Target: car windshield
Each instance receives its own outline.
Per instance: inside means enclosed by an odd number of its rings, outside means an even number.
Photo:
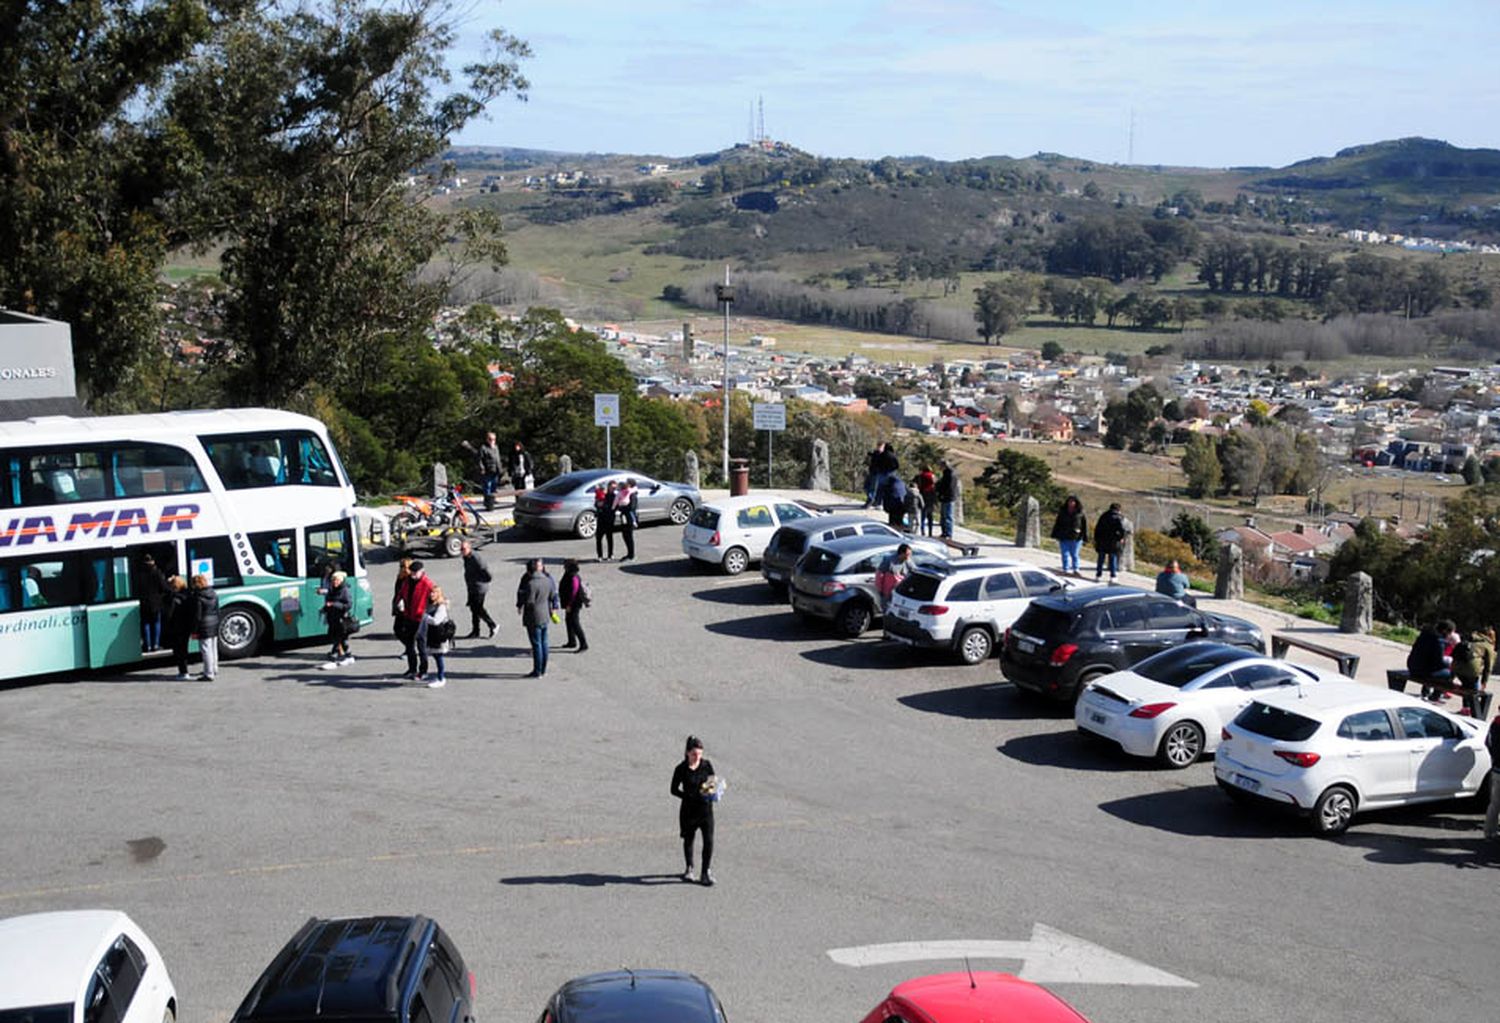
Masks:
[[[594,481],[581,481],[577,476],[566,475],[555,478],[537,488],[535,492],[550,495],[565,495],[573,492],[585,482],[593,483]]]
[[[62,1004],[6,1009],[0,1011],[0,1023],[70,1023],[73,1008],[71,1004]]]
[[[1014,631],[1039,639],[1066,634],[1072,621],[1072,616],[1066,612],[1040,606],[1034,603],[1023,612],[1013,627]]]
[[[931,601],[935,596],[940,582],[937,577],[922,572],[908,575],[898,586],[896,592],[900,595],[918,601]]]
[[[1271,739],[1296,742],[1304,741],[1318,731],[1320,721],[1258,702],[1253,702],[1239,714],[1234,723],[1238,727]]]
[[[1252,651],[1220,647],[1204,647],[1191,645],[1169,649],[1142,661],[1132,669],[1135,673],[1158,683],[1179,688],[1213,669],[1234,661],[1254,656]]]
[[[710,530],[717,529],[720,515],[717,510],[701,505],[694,513],[690,521],[692,526]]]

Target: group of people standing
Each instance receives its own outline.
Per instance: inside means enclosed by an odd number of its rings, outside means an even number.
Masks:
[[[1062,574],[1082,577],[1080,566],[1080,550],[1089,538],[1088,520],[1081,501],[1076,495],[1069,495],[1059,509],[1050,536],[1060,544]],[[1115,501],[1097,520],[1094,527],[1094,546],[1098,556],[1095,579],[1101,582],[1107,568],[1110,583],[1116,583],[1120,568],[1120,557],[1131,528],[1123,513],[1121,504]]]
[[[890,443],[883,443],[870,452],[864,484],[866,508],[878,506],[885,511],[891,527],[922,535],[933,536],[935,515],[942,538],[953,539],[954,508],[958,495],[959,482],[950,462],[943,461],[941,475],[937,475],[925,464],[909,482],[901,478],[899,459]]]
[[[507,474],[513,489],[517,492],[532,488],[535,484],[534,476],[535,464],[531,455],[520,441],[515,441],[502,457],[495,432],[488,432],[477,450],[479,476],[486,510],[492,510],[495,506],[496,495],[503,480]]]
[[[439,689],[447,684],[447,657],[454,648],[458,628],[446,594],[428,577],[423,562],[407,558],[400,563],[392,597],[393,632],[402,645],[408,667],[399,678]],[[582,610],[593,602],[576,560],[566,559],[560,585],[547,571],[543,558],[529,559],[517,588],[516,607],[532,651],[532,671],[525,676],[538,679],[546,674],[549,658],[549,625],[566,622],[567,640],[563,647],[584,652],[589,646],[582,622]],[[488,638],[494,638],[498,625],[485,607],[493,573],[468,542],[462,545],[466,599],[471,619],[471,629],[464,639],[479,639],[481,623],[488,627]],[[329,666],[349,662],[340,659],[339,642],[345,643],[343,656],[347,656],[347,634],[340,635],[333,623],[342,616],[333,603],[324,603],[333,645]]]
[[[593,493],[593,508],[596,524],[595,538],[597,559],[602,562],[615,560],[614,535],[619,532],[625,545],[626,553],[621,562],[634,560],[636,554],[634,533],[639,523],[638,514],[639,494],[634,478],[628,478],[621,482],[613,480],[595,487]]]
[[[159,568],[151,554],[142,557],[137,567],[134,582],[141,618],[143,652],[151,653],[166,648],[171,650],[178,672],[177,679],[212,681],[218,672],[219,601],[211,579],[200,573],[189,580],[178,574],[168,575]],[[202,664],[200,674],[192,676],[189,671],[189,645],[194,638],[199,641]]]

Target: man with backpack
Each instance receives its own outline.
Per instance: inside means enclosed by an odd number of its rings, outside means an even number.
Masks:
[[[1452,667],[1454,676],[1462,683],[1464,690],[1462,697],[1464,711],[1473,717],[1479,715],[1478,696],[1485,689],[1494,666],[1496,653],[1493,635],[1488,629],[1476,629],[1456,644],[1452,654]]]
[[[472,639],[479,638],[481,621],[488,626],[488,638],[494,638],[497,628],[496,623],[486,610],[487,589],[492,579],[490,571],[485,563],[474,550],[470,542],[464,541],[461,545],[461,551],[466,591],[466,603],[470,610],[472,622],[471,632],[464,638]]]

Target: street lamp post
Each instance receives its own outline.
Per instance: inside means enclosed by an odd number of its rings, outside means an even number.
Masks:
[[[723,410],[723,474],[725,485],[729,485],[730,380],[729,363],[729,310],[734,298],[734,289],[729,282],[729,269],[726,265],[724,283],[715,286],[715,298],[723,306],[723,375],[721,399]]]

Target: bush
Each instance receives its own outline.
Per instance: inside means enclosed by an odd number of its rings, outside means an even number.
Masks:
[[[1139,529],[1135,535],[1135,551],[1138,570],[1148,565],[1160,568],[1170,561],[1177,560],[1185,571],[1190,572],[1204,569],[1202,563],[1194,556],[1192,548],[1185,542],[1150,529]]]

